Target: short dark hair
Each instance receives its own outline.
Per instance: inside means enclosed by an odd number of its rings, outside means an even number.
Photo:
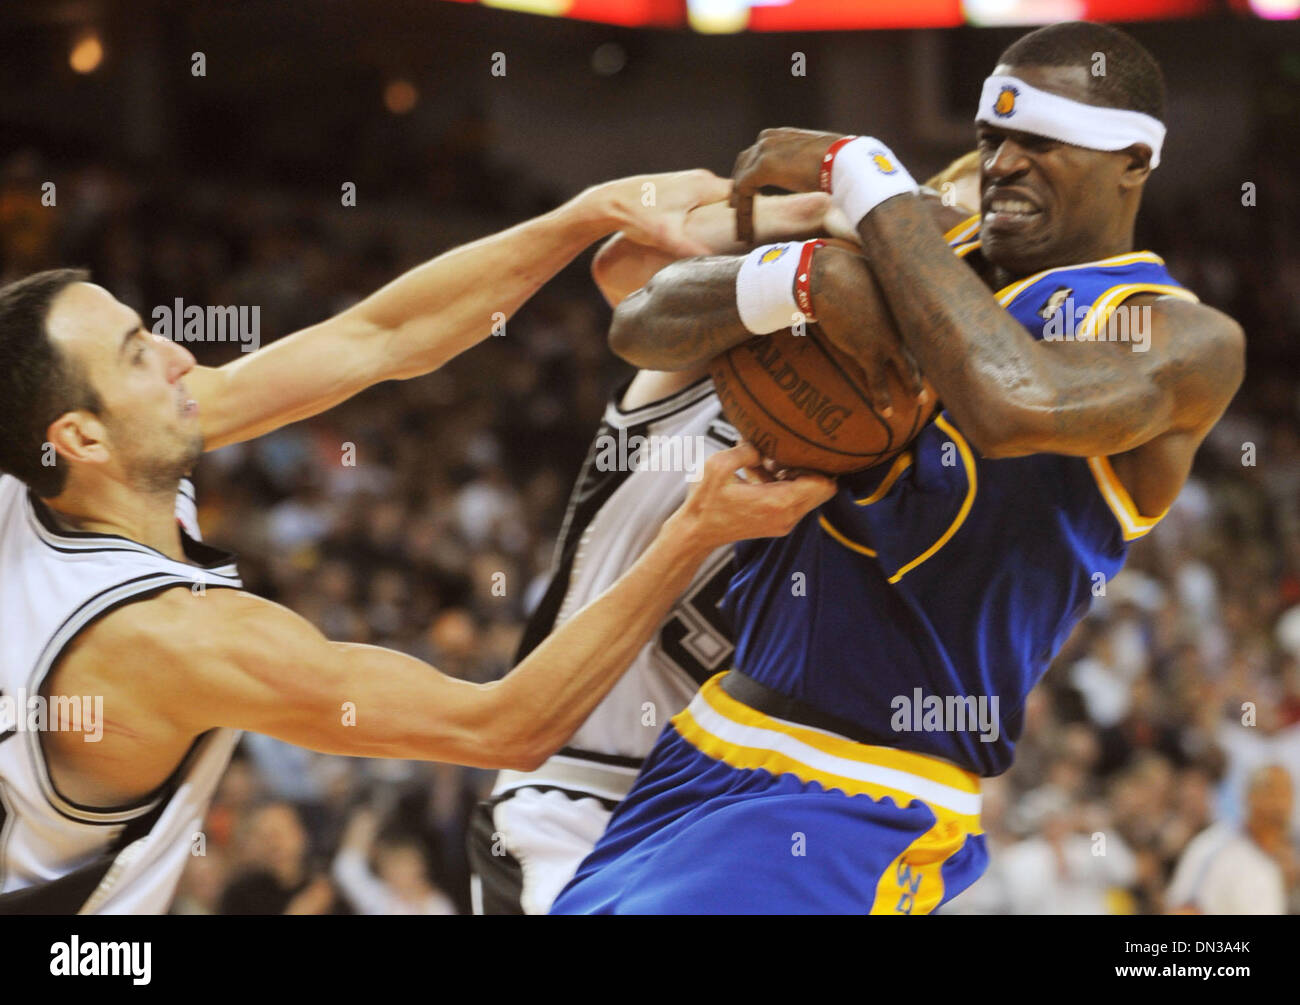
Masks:
[[[1082,66],[1091,69],[1097,53],[1104,54],[1105,74],[1090,73],[1090,97],[1095,104],[1141,112],[1161,120],[1165,113],[1165,81],[1158,63],[1148,50],[1127,33],[1112,26],[1088,22],[1074,21],[1049,25],[1021,37],[1004,51],[998,62],[1009,65]]]
[[[66,482],[66,466],[42,464],[46,432],[51,422],[68,411],[83,409],[98,413],[103,405],[78,363],[68,358],[50,338],[45,324],[53,301],[68,285],[89,280],[89,272],[79,269],[55,269],[37,273],[0,287],[0,472],[16,476],[44,499],[60,495]]]

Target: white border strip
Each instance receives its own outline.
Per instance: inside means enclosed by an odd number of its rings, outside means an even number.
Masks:
[[[537,786],[549,786],[580,791],[614,801],[621,801],[630,790],[638,774],[637,768],[597,763],[581,759],[555,755],[533,772],[522,772],[506,769],[500,771],[491,795],[499,795],[516,789]]]

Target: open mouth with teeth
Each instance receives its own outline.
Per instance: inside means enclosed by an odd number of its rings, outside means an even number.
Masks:
[[[998,229],[1014,227],[1027,224],[1042,215],[1042,211],[1032,203],[1026,200],[1008,197],[1000,197],[988,201],[984,217],[985,224]]]

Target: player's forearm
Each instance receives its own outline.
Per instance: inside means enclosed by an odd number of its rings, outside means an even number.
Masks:
[[[622,234],[616,234],[599,249],[592,262],[592,277],[602,295],[610,306],[615,308],[632,293],[642,288],[659,271],[678,259],[666,252],[635,243]]]
[[[609,345],[616,355],[642,369],[674,371],[698,366],[753,336],[742,323],[736,305],[736,279],[742,260],[738,257],[706,257],[673,263],[657,273],[647,285],[624,299],[615,311],[609,334]]]
[[[551,212],[445,253],[405,273],[349,310],[374,331],[372,380],[413,377],[431,371],[500,328],[537,291],[591,243],[617,228],[617,210],[599,188],[586,192]]]
[[[1164,349],[1168,334],[1161,309],[1147,307],[1153,323],[1147,339],[1158,351],[1134,354],[1125,346],[1093,341],[1046,343],[1034,339],[994,298],[976,275],[956,258],[936,234],[920,201],[911,196],[900,196],[882,203],[862,220],[859,228],[872,272],[896,320],[902,338],[952,414],[982,455],[1003,458],[1047,451],[1076,456],[1108,455],[1128,451],[1171,429],[1201,429],[1217,419],[1218,412],[1186,405],[1219,399],[1202,393],[1197,374],[1206,367],[1190,325],[1182,331],[1175,352]],[[1223,371],[1231,371],[1232,338],[1214,340]]]
[[[494,715],[494,730],[505,734],[514,749],[524,751],[526,765],[537,764],[561,748],[603,699],[662,623],[673,603],[687,587],[712,547],[698,544],[685,517],[678,515],[666,522],[651,545],[617,583],[553,632],[496,686],[499,711]]]
[[[560,748],[605,696],[663,620],[675,599],[684,591],[712,547],[699,543],[688,520],[674,515],[637,562],[606,592],[564,623],[502,680],[482,685],[447,677],[411,656],[369,646],[332,643],[342,661],[312,675],[317,710],[303,716],[299,703],[294,704],[312,734],[305,744],[320,751],[363,756],[434,760],[485,768],[530,770]],[[339,729],[336,710],[345,699],[355,708],[355,725]],[[303,744],[303,734],[276,732]]]
[[[918,197],[903,194],[881,204],[861,220],[859,230],[869,267],[895,319],[900,334],[927,379],[933,384],[947,408],[980,448],[996,449],[1007,439],[1006,417],[1019,400],[1038,408],[1054,408],[1054,391],[1047,383],[1037,345],[1028,332],[998,304],[980,279],[947,247],[936,230],[932,214]],[[867,269],[866,261],[850,262],[850,256],[834,256],[838,268]]]
[[[617,209],[604,186],[588,191],[548,214],[447,252],[407,272],[342,313],[216,369],[196,368],[188,382],[199,403],[206,450],[257,436],[324,411],[380,381],[416,377],[434,369],[487,336],[590,243],[619,226]]]

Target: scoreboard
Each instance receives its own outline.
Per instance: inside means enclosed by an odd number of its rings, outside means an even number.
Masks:
[[[1003,26],[1046,24],[1064,20],[1085,20],[1122,22],[1199,17],[1229,14],[1270,19],[1294,19],[1300,16],[1300,0],[451,0],[499,9],[617,25],[656,28],[689,28],[705,33],[752,31],[765,32],[955,27],[960,25]]]

